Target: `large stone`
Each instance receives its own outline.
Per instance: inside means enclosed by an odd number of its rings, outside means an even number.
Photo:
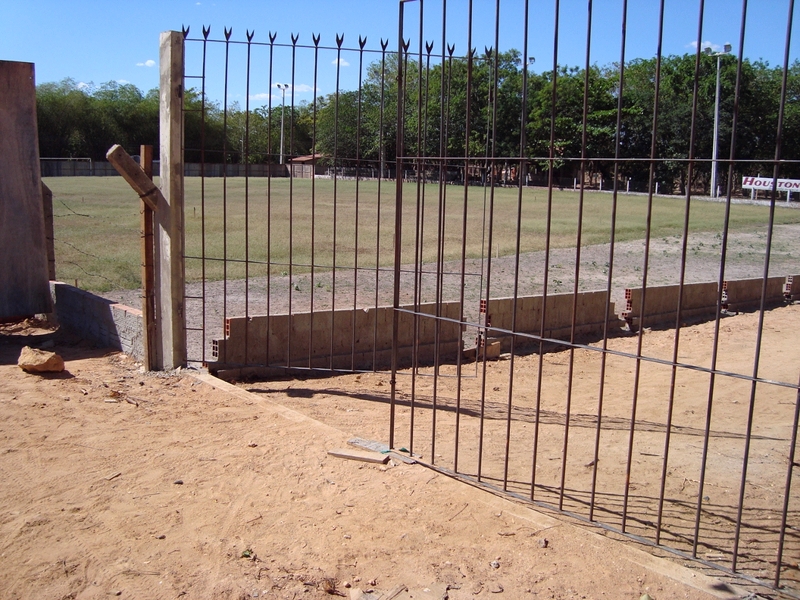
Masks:
[[[35,373],[52,372],[60,372],[64,370],[65,366],[63,358],[56,353],[32,348],[25,345],[22,350],[18,362],[18,366],[27,372]]]

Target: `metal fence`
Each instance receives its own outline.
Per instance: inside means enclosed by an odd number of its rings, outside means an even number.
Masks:
[[[657,41],[653,57],[627,57],[628,2],[615,6],[618,58],[604,70],[593,64],[595,11],[589,0],[571,29],[583,24],[585,62],[574,70],[561,67],[558,54],[565,10],[558,1],[546,7],[553,24],[545,27],[538,12],[537,49],[547,37],[551,66],[533,58],[533,9],[527,1],[505,7],[441,2],[399,3],[398,39],[375,41],[268,36],[186,32],[186,156],[223,165],[222,178],[187,179],[185,213],[189,360],[243,376],[281,372],[391,370],[388,443],[423,456],[433,467],[788,593],[800,596],[800,500],[793,482],[800,396],[800,361],[776,342],[775,332],[793,312],[792,277],[797,270],[792,205],[773,194],[759,205],[735,202],[741,175],[768,171],[775,180],[799,172],[797,157],[783,153],[787,134],[797,125],[791,46],[794,4],[789,0],[780,54],[771,134],[752,139],[752,114],[743,110],[754,88],[745,46],[752,19],[743,1],[736,51],[705,52],[700,45],[684,58],[662,54],[667,0],[661,2],[647,34]],[[227,174],[225,164],[281,163],[297,156],[318,155],[326,176],[251,179]],[[328,93],[318,93],[320,68],[334,62],[337,80]],[[698,0],[695,39],[704,40],[704,1]],[[343,64],[358,65],[349,91],[343,83]],[[208,96],[212,81],[221,82],[225,94],[217,103]],[[252,106],[255,90],[269,90],[264,105]],[[307,78],[313,91],[308,102],[297,100]],[[663,141],[680,123],[679,146]],[[229,104],[233,86],[243,95],[243,105]],[[682,61],[684,80],[676,85],[674,66]]]

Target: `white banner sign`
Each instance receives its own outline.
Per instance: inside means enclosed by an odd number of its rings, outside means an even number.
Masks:
[[[746,176],[744,176],[742,182],[742,189],[755,189],[772,190],[773,182],[773,178]],[[779,191],[785,191],[800,190],[800,180],[778,179],[776,189]]]

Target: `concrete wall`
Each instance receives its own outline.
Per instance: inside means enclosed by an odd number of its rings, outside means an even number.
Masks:
[[[646,289],[644,309],[641,304],[643,288],[630,288],[625,290],[626,300],[626,308],[620,316],[633,326],[674,326],[677,316],[680,286],[651,286]],[[719,294],[717,282],[687,284],[683,285],[683,300],[681,311],[682,319],[696,319],[715,318]],[[757,310],[760,306],[763,278],[725,281],[722,286],[725,293],[723,300],[723,308],[731,312],[738,311]],[[787,277],[772,277],[767,279],[766,290],[766,306],[771,307],[784,302],[784,292],[787,281]]]
[[[142,315],[141,311],[121,304],[117,304],[90,293],[60,282],[51,282],[51,289],[55,302],[56,315],[60,326],[98,345],[119,350],[139,360],[143,360]]]
[[[626,308],[621,315],[631,326],[675,325],[681,287],[677,284],[668,286],[651,286],[646,288],[646,294],[642,288],[629,288],[625,290]],[[688,319],[703,318],[716,313],[718,295],[716,282],[685,284],[683,290],[682,317]],[[644,310],[641,304],[643,294],[645,298]]]
[[[519,333],[526,333],[538,336],[541,330],[542,309],[544,305],[546,319],[543,337],[554,339],[569,340],[571,331],[574,297],[572,293],[548,295],[546,305],[541,296],[518,297],[516,321],[514,330]],[[603,332],[607,301],[607,291],[591,291],[578,294],[576,309],[576,336],[600,336]],[[512,330],[512,320],[514,305],[514,298],[491,299],[486,307],[491,328]],[[490,329],[487,336],[501,338],[502,348],[506,352],[510,347],[511,335]],[[614,304],[612,302],[609,312],[612,323],[617,321]]]
[[[367,369],[390,365],[392,344],[393,310],[390,306],[375,309],[330,311],[311,313],[230,318],[226,320],[226,338],[213,341],[212,355],[216,360],[207,366],[213,372],[234,368],[249,364],[346,369]],[[414,342],[415,316],[407,312],[399,312],[399,361],[410,365],[415,348],[421,363],[433,362],[436,347],[434,343],[436,330],[435,303],[420,306],[420,312],[432,317],[421,317],[417,320],[418,334],[416,346]],[[455,322],[441,320],[438,349],[443,360],[454,360],[461,347],[460,307],[458,303],[444,303],[440,310],[440,315]]]
[[[726,281],[724,287],[727,294],[727,311],[741,311],[756,310],[760,308],[763,281],[762,277],[751,279]],[[766,306],[770,307],[782,303],[784,299],[784,290],[787,277],[771,277],[766,280]]]

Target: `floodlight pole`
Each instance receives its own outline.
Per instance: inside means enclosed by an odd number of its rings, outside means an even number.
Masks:
[[[289,86],[289,84],[285,84],[277,83],[277,87],[282,91],[281,123],[280,151],[280,164],[283,165],[284,163],[284,115],[285,97],[285,93]]]
[[[718,145],[719,119],[720,95],[720,76],[721,56],[725,55],[731,52],[732,44],[725,44],[722,52],[712,54],[712,48],[708,47],[703,51],[708,55],[717,57],[716,85],[715,102],[714,130],[713,134],[712,157],[711,182],[711,197],[717,197],[717,167]]]

